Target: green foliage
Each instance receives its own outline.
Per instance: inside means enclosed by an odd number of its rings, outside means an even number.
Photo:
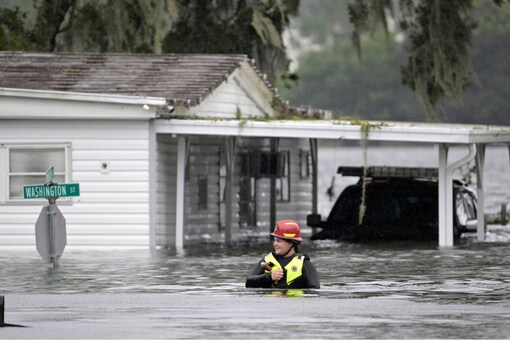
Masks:
[[[471,1],[442,1],[436,0],[422,2],[416,9],[417,22],[408,23],[410,34],[410,44],[408,64],[402,68],[404,83],[409,85],[423,100],[429,114],[429,120],[438,120],[434,113],[434,106],[440,97],[446,94],[454,98],[458,103],[462,103],[462,94],[465,88],[469,85],[472,73],[469,49],[472,41],[472,31],[476,26],[470,14],[472,7]]]
[[[471,66],[469,56],[469,47],[471,43],[471,37],[475,24],[471,17],[472,5],[472,0],[452,0],[448,1],[436,0],[419,1],[415,3],[407,0],[399,2],[402,8],[403,18],[400,23],[401,29],[409,35],[409,57],[406,65],[402,67],[403,81],[408,85],[421,97],[429,115],[429,120],[437,120],[434,110],[434,106],[442,95],[452,96],[459,104],[462,99],[462,93],[469,83],[471,76]],[[360,36],[364,33],[372,33],[379,22],[388,33],[387,12],[393,13],[392,2],[387,0],[355,0],[349,6],[350,17],[354,26],[353,41],[357,50],[361,51]]]
[[[474,176],[476,172],[476,168],[474,164],[473,163],[475,162],[470,162],[460,168],[462,176],[462,181],[463,181],[468,185],[473,185],[473,176]]]
[[[510,125],[510,101],[510,83],[506,80],[510,70],[508,61],[510,28],[510,7],[506,1],[498,8],[492,1],[475,0],[466,22],[477,23],[476,27],[471,26],[471,44],[467,43],[464,36],[449,48],[438,40],[439,31],[420,31],[416,9],[423,1],[402,0],[398,3],[400,7],[387,11],[403,29],[399,30],[394,27],[386,33],[381,31],[381,22],[371,9],[372,1],[365,1],[365,16],[369,15],[364,33],[359,36],[361,59],[359,59],[351,41],[347,2],[331,0],[303,0],[300,17],[294,25],[301,34],[306,36],[308,44],[315,46],[315,50],[303,50],[297,71],[299,81],[295,87],[288,89],[280,84],[281,95],[295,105],[310,105],[334,111],[338,115],[346,115],[359,118],[410,121],[436,120],[455,123],[490,124]],[[424,104],[424,98],[413,94],[413,89],[422,86],[435,104],[429,106],[429,116]],[[462,70],[454,73],[452,64],[466,67]],[[440,57],[449,58],[449,63],[435,63]],[[416,39],[418,48],[412,50],[411,36]],[[454,55],[458,52],[469,54],[468,59]],[[454,88],[457,79],[461,79],[462,87]],[[459,96],[456,101],[452,101],[455,92]],[[444,38],[448,41],[453,37],[447,34]],[[451,18],[453,24],[459,18]],[[443,23],[447,28],[450,23]]]
[[[464,90],[463,105],[459,106],[445,100],[440,100],[438,106],[446,121],[476,124],[487,124],[510,125],[510,101],[510,84],[507,76],[510,72],[510,64],[507,59],[510,54],[510,47],[508,43],[510,35],[510,6],[506,5],[500,8],[489,4],[484,0],[474,2],[474,14],[478,24],[473,33],[473,47],[471,53],[472,68],[476,74],[472,85]]]
[[[407,34],[409,38],[408,50],[409,54],[407,64],[401,68],[404,84],[408,85],[421,97],[429,115],[429,120],[438,120],[435,110],[435,106],[442,97],[447,96],[453,98],[458,104],[462,104],[463,92],[474,80],[470,57],[470,50],[472,42],[472,35],[476,25],[473,15],[474,9],[472,0],[423,0],[417,1],[399,0],[400,26],[401,30]],[[354,26],[353,41],[358,51],[362,49],[359,43],[362,34],[373,32],[377,24],[381,24],[388,33],[387,12],[395,19],[399,20],[392,6],[393,1],[383,0],[354,0],[349,6],[350,17]],[[501,7],[506,0],[492,0],[497,5]]]
[[[407,121],[418,121],[423,120],[424,112],[419,102],[410,89],[402,86],[398,70],[400,64],[403,59],[403,48],[392,39],[387,43],[383,35],[379,34],[374,39],[362,42],[364,55],[362,64],[347,38],[339,37],[332,48],[306,54],[299,61],[300,67],[297,71],[299,75],[299,82],[291,89],[281,88],[281,95],[295,105],[309,105],[333,111],[337,117],[341,115],[364,119],[379,119]]]
[[[186,53],[236,53],[245,54],[254,59],[260,70],[268,75],[270,81],[274,80],[275,74],[286,70],[288,66],[285,49],[282,39],[283,32],[289,24],[290,16],[298,14],[299,0],[220,0],[216,1],[188,0],[65,0],[55,1],[33,0],[34,8],[34,25],[30,24],[25,15],[18,9],[0,9],[0,49],[11,50],[94,52],[167,53],[173,52]]]
[[[26,40],[26,35],[24,26],[24,22],[26,19],[26,14],[22,13],[18,7],[13,8],[15,9],[4,8],[0,8],[0,50],[26,50],[28,44]]]
[[[161,53],[161,45],[164,35],[160,31],[167,31],[171,18],[175,15],[174,0],[111,0],[107,1],[97,0],[69,0],[51,1],[33,0],[34,8],[29,14],[33,14],[33,20],[28,20],[25,12],[19,22],[22,27],[23,49],[5,44],[0,45],[1,50],[14,50],[19,49],[36,51],[85,52],[128,52]]]
[[[44,51],[55,51],[57,44],[57,35],[65,30],[69,29],[69,23],[64,23],[64,19],[69,11],[71,16],[74,14],[76,0],[62,0],[60,1],[44,1],[35,3],[37,12],[36,17],[35,26],[30,33],[30,39],[34,46],[38,46],[39,50]]]
[[[371,1],[365,0],[357,0],[348,6],[349,15],[351,22],[355,28],[352,34],[352,41],[360,58],[361,58],[361,33],[368,33],[373,34],[380,21],[386,33],[388,33],[388,24],[387,20],[386,9],[392,9],[391,0],[375,0]]]
[[[297,12],[299,0],[256,0],[247,2],[240,0],[208,1],[194,0],[177,0],[179,18],[165,38],[163,45],[163,52],[186,53],[237,53],[246,54],[256,60],[257,67],[268,76],[269,81],[273,82],[277,73],[284,71],[288,68],[288,62],[282,38],[283,31],[289,25],[289,17]]]

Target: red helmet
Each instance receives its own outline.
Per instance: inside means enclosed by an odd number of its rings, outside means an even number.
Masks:
[[[298,223],[292,220],[282,220],[277,222],[274,230],[271,234],[272,236],[288,240],[301,242],[302,240],[300,230]]]

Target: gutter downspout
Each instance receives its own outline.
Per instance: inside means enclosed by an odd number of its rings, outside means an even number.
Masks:
[[[445,209],[446,214],[444,214],[446,220],[440,221],[439,228],[439,246],[454,246],[454,236],[453,211],[454,207],[453,202],[453,171],[463,165],[473,160],[476,155],[476,144],[469,144],[469,154],[455,162],[449,166],[446,167],[445,171],[444,184],[439,186],[439,189],[445,190],[445,201],[440,203],[439,208],[440,216],[443,215],[441,210]],[[445,160],[447,160],[447,152],[448,148],[447,146],[443,146],[446,150]],[[442,176],[440,174],[440,182]],[[443,193],[439,192],[440,196]]]

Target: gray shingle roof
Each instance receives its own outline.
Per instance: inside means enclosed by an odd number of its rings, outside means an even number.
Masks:
[[[243,62],[248,60],[245,55],[173,54],[156,55],[152,54],[110,54],[88,53],[60,53],[0,52],[0,87],[45,90],[128,95],[162,97],[174,103],[187,103],[193,106],[206,96]]]

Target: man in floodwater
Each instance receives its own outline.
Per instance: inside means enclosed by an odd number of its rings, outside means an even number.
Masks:
[[[272,288],[291,289],[320,288],[319,276],[315,267],[311,262],[308,256],[298,254],[299,250],[299,246],[302,240],[299,226],[295,221],[289,220],[283,220],[276,223],[275,229],[271,234],[274,238],[273,245],[275,251],[270,253],[259,261],[249,273],[246,279],[246,288]]]

